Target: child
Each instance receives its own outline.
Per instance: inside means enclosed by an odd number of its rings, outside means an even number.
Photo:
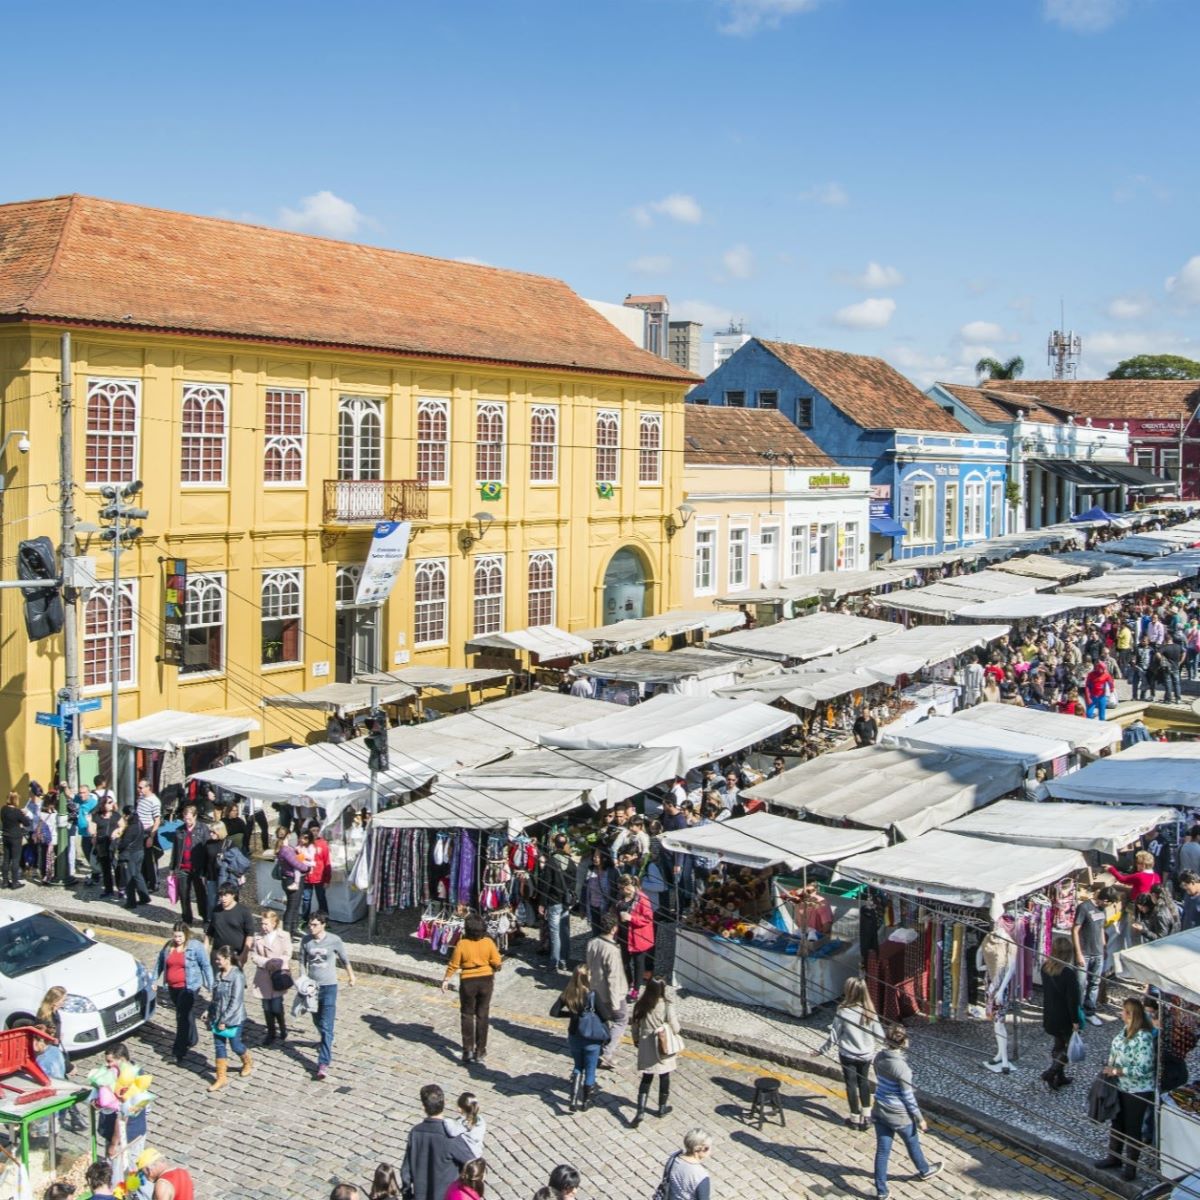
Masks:
[[[478,1159],[483,1157],[484,1142],[486,1134],[486,1122],[479,1112],[479,1103],[476,1096],[470,1092],[463,1092],[456,1101],[460,1116],[443,1119],[447,1132],[454,1136],[461,1136],[471,1150],[473,1158]]]

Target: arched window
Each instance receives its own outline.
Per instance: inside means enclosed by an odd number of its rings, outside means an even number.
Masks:
[[[530,430],[530,481],[534,483],[552,483],[556,481],[557,471],[557,449],[558,411],[556,407],[539,405],[532,408]]]
[[[596,419],[596,482],[614,484],[618,483],[620,428],[620,413],[613,410],[599,410]]]
[[[442,485],[449,483],[449,401],[445,399],[423,398],[418,401],[417,414],[417,479],[429,484]]]
[[[140,399],[140,383],[135,380],[109,379],[91,379],[87,386],[85,454],[85,479],[88,484],[121,483],[133,481],[138,477],[138,426]]]
[[[92,588],[84,610],[83,663],[83,684],[85,688],[111,686],[111,665],[114,631],[118,638],[117,652],[119,683],[123,685],[135,682],[136,660],[136,632],[134,621],[136,583],[123,581],[120,586],[116,630],[113,623],[112,583],[106,583]]]
[[[357,591],[362,572],[362,565],[338,566],[335,575],[335,608],[357,607]]]
[[[639,483],[654,485],[661,483],[662,416],[658,414],[642,414],[639,421]]]
[[[304,425],[306,393],[303,389],[268,389],[265,396],[264,463],[263,482],[270,485],[303,483],[304,477]]]
[[[500,556],[483,556],[475,559],[474,572],[474,611],[473,632],[475,636],[498,632],[503,628],[504,588],[504,559]]]
[[[225,589],[224,576],[220,574],[203,574],[188,576],[183,653],[183,664],[179,669],[180,675],[220,672],[224,665]]]
[[[498,403],[479,403],[476,409],[476,482],[503,482],[505,461],[505,407]]]
[[[555,624],[556,594],[556,556],[554,551],[539,551],[530,554],[528,569],[528,622],[529,626],[551,625]]]
[[[339,398],[338,419],[338,478],[344,480],[378,480],[382,478],[382,445],[383,401],[377,398],[357,396],[343,396]]]
[[[300,658],[300,633],[302,614],[301,572],[298,568],[264,572],[261,587],[262,652],[261,661],[263,665],[298,662]]]
[[[182,401],[181,482],[185,484],[224,484],[226,477],[226,459],[228,388],[222,385],[184,384]]]
[[[418,646],[444,643],[447,639],[448,565],[445,559],[417,561],[414,571],[414,644]]]

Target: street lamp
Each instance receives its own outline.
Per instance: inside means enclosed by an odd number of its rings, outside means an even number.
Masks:
[[[495,518],[492,514],[485,512],[479,512],[473,515],[472,520],[476,522],[478,527],[478,534],[474,532],[469,525],[460,530],[459,537],[459,544],[465,555],[473,546],[484,538]]]
[[[678,521],[673,513],[666,514],[665,523],[665,528],[668,538],[672,537],[678,532],[685,528],[693,517],[696,511],[695,507],[685,502],[677,506],[676,511],[679,515]]]

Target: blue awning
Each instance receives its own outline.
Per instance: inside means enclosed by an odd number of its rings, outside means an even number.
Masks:
[[[893,518],[887,517],[871,517],[870,522],[870,529],[872,533],[888,537],[902,537],[905,532],[904,526]]]

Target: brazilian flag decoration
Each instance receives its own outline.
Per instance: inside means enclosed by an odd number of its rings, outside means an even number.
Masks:
[[[489,501],[499,501],[502,497],[503,487],[501,483],[496,481],[489,481],[480,484],[480,495],[482,500]]]
[[[614,486],[610,481],[596,484],[598,496],[602,499],[611,499],[614,495]]]

